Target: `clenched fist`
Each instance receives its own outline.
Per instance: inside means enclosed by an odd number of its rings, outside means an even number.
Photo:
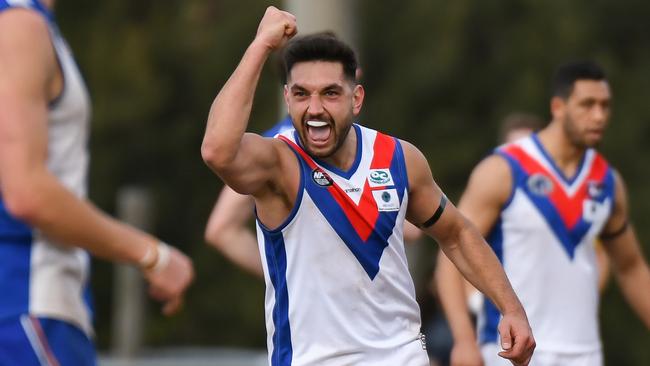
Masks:
[[[259,25],[255,39],[256,42],[259,42],[266,46],[269,50],[275,50],[284,46],[288,40],[292,38],[297,32],[297,25],[295,16],[290,13],[280,10],[270,5],[266,10],[264,15]]]

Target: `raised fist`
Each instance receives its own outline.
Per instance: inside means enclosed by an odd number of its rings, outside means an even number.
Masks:
[[[290,39],[297,33],[297,25],[295,16],[290,13],[280,10],[272,6],[269,6],[259,24],[255,40],[260,42],[271,50],[275,50],[282,47]]]

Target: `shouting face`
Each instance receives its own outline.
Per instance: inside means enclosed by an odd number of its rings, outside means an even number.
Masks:
[[[303,146],[311,155],[321,158],[327,158],[336,153],[346,141],[351,126],[355,117],[359,114],[363,100],[364,94],[363,88],[345,77],[342,66],[339,62],[320,61],[298,62],[291,68],[284,94],[286,103],[295,127],[299,134]]]

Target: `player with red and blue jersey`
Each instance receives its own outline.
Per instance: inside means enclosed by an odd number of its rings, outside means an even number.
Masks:
[[[548,126],[533,135],[501,146],[474,169],[459,207],[486,237],[503,266],[528,315],[538,345],[530,365],[603,365],[598,319],[599,281],[596,241],[600,238],[616,273],[625,296],[646,326],[650,328],[650,273],[628,218],[628,200],[622,178],[595,149],[602,138],[609,121],[611,94],[604,72],[594,62],[576,62],[561,66],[554,77],[551,104],[552,119]],[[456,344],[452,353],[452,365],[507,365],[507,361],[493,357],[499,338],[496,327],[500,313],[490,301],[485,301],[478,323],[478,345],[470,327],[459,275],[441,255],[439,274],[446,288],[441,297],[453,331]],[[477,349],[480,343],[483,358]]]
[[[504,314],[500,327],[504,335],[504,356],[526,366],[534,348],[534,340],[523,310],[495,256],[473,227],[446,199],[433,179],[426,159],[413,145],[354,123],[363,105],[364,89],[356,80],[356,57],[351,49],[331,34],[304,36],[287,43],[297,32],[295,16],[269,6],[260,24],[257,35],[245,53],[239,65],[217,96],[210,112],[201,153],[207,164],[235,191],[254,196],[258,226],[258,239],[267,287],[266,296],[267,339],[270,364],[274,366],[323,365],[399,365],[428,366],[429,362],[420,337],[420,316],[405,258],[402,229],[405,219],[417,224],[437,241],[474,284],[492,298]],[[295,130],[272,139],[245,132],[261,70],[271,52],[287,44],[283,56],[287,78],[285,99]]]

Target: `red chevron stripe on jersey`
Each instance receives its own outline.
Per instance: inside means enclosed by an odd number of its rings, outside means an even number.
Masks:
[[[582,216],[583,212],[583,202],[588,195],[588,182],[593,181],[601,182],[605,176],[607,171],[608,165],[604,158],[596,153],[588,174],[582,181],[573,196],[570,197],[556,177],[520,147],[516,145],[511,145],[504,148],[504,152],[516,159],[528,176],[535,174],[542,174],[552,180],[554,187],[548,198],[556,209],[566,227],[570,230],[574,228]]]
[[[340,206],[362,241],[366,241],[369,237],[375,228],[379,214],[377,205],[372,195],[372,190],[387,188],[383,186],[370,188],[367,178],[366,179],[358,206],[332,179],[334,183],[326,188],[331,195]],[[394,154],[396,141],[389,136],[377,132],[373,147],[374,155],[369,168],[374,169],[390,168]],[[289,144],[300,154],[311,169],[319,169],[326,174],[302,148],[295,143],[284,136],[280,135],[279,138]]]

